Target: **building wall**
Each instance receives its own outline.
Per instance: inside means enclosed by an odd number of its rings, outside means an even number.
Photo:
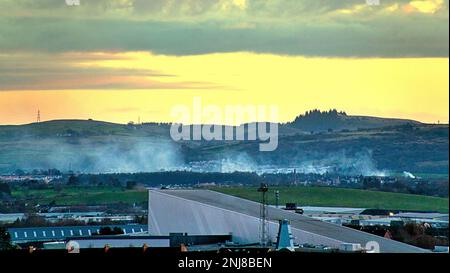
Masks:
[[[80,248],[102,248],[106,245],[109,245],[111,247],[121,248],[136,247],[141,247],[145,244],[150,247],[170,247],[170,239],[110,239],[112,238],[104,239],[96,239],[89,239],[75,240],[79,245]]]

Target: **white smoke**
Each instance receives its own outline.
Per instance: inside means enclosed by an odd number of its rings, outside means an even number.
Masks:
[[[382,170],[378,169],[374,160],[373,160],[371,151],[366,150],[351,154],[347,153],[344,149],[342,151],[330,153],[325,156],[321,155],[317,155],[293,159],[290,164],[271,164],[257,163],[257,161],[246,153],[228,154],[222,157],[224,159],[190,162],[188,170],[200,172],[219,172],[228,173],[237,171],[244,172],[255,172],[259,174],[268,173],[289,173],[295,169],[298,173],[315,174],[337,173],[347,175],[377,176],[382,177],[389,176],[390,172],[386,170]],[[220,153],[218,156],[221,157]]]
[[[329,173],[337,173],[349,175],[378,176],[383,177],[390,175],[388,170],[381,170],[377,168],[376,163],[373,159],[371,150],[363,150],[359,152],[351,154],[342,149],[341,151],[328,154],[322,158],[316,158],[321,156],[319,155],[313,156],[309,159],[300,160],[296,167],[297,172],[304,173],[322,174]]]
[[[55,168],[65,171],[71,170],[76,172],[97,173],[116,173],[151,172],[178,167],[183,165],[182,156],[176,145],[168,141],[147,139],[149,140],[130,141],[130,142],[113,140],[97,142],[91,140],[80,143],[74,143],[60,142],[52,148],[46,149],[52,151],[39,159],[25,168],[31,169],[36,168],[36,169]]]
[[[255,162],[251,157],[244,153],[241,153],[234,157],[228,157],[222,160],[221,161],[221,172],[228,173],[237,171],[244,172],[253,172],[257,171],[258,167],[257,163],[255,163]]]
[[[405,178],[415,179],[416,177],[416,176],[409,172],[405,171],[404,170],[403,175]]]

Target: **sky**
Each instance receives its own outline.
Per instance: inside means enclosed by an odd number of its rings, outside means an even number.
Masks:
[[[351,114],[412,119],[430,123],[449,123],[449,0],[380,0],[380,5],[370,5],[364,0],[93,0],[80,0],[80,5],[67,5],[66,0],[0,0],[0,124],[21,124],[34,122],[39,108],[42,120],[65,119],[92,119],[123,123],[140,120],[144,122],[172,122],[171,109],[179,105],[192,106],[194,98],[201,98],[203,105],[215,105],[224,108],[228,105],[273,105],[279,108],[279,122],[288,122],[305,111],[317,108],[323,110],[334,108]]]

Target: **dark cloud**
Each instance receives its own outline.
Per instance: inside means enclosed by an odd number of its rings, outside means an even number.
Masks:
[[[0,19],[0,51],[33,51],[56,52],[79,51],[149,51],[161,54],[182,55],[203,54],[221,52],[248,51],[252,52],[295,55],[334,57],[448,57],[448,0],[445,0],[438,11],[433,14],[414,13],[408,14],[401,11],[387,13],[385,9],[392,4],[406,5],[411,1],[405,0],[381,1],[382,5],[378,7],[368,8],[361,12],[353,14],[340,14],[339,11],[353,8],[358,5],[365,5],[365,0],[246,0],[245,9],[238,9],[232,0],[107,0],[81,0],[81,6],[68,8],[62,0],[0,0],[0,14],[5,14]]]
[[[422,24],[417,24],[417,17],[410,18],[381,18],[367,22],[363,25],[344,21],[339,23],[315,24],[270,25],[260,22],[248,29],[234,29],[226,28],[219,22],[188,23],[147,21],[115,20],[82,20],[51,18],[40,18],[0,19],[0,33],[5,34],[0,37],[0,49],[8,51],[20,50],[57,52],[70,51],[150,51],[161,54],[180,55],[205,54],[207,53],[243,51],[295,55],[337,57],[406,57],[410,56],[429,57],[448,57],[448,25],[445,20],[437,20],[431,17],[421,18]]]
[[[148,19],[156,17],[163,18],[164,16],[193,17],[198,17],[204,15],[229,15],[229,11],[236,11],[240,10],[245,16],[261,15],[273,17],[290,16],[299,17],[323,15],[338,10],[350,8],[359,5],[365,5],[366,0],[80,0],[81,5],[76,7],[70,7],[65,4],[65,0],[0,0],[0,12],[3,10],[5,15],[22,15],[26,14],[39,16],[48,15],[65,17],[70,16],[84,16],[89,17],[93,15],[97,17],[103,17],[109,15],[120,15],[129,19],[134,16]],[[373,8],[374,12],[389,5],[396,4],[404,5],[409,3],[413,0],[380,0],[381,4],[379,8]],[[444,4],[443,11],[448,8],[448,0],[442,0]],[[245,9],[238,8],[238,2],[245,3]],[[419,0],[422,1],[437,2],[440,0]],[[169,17],[167,19],[174,19]]]
[[[217,87],[209,82],[194,82],[178,81],[176,75],[168,75],[155,70],[147,69],[138,69],[110,68],[90,66],[79,66],[84,62],[108,60],[109,55],[111,60],[115,60],[124,58],[111,54],[103,54],[99,55],[87,54],[84,59],[77,54],[39,54],[35,56],[27,54],[0,55],[0,91],[27,90],[50,90],[73,89],[187,89],[207,89]],[[170,81],[166,78],[170,76]],[[163,77],[167,80],[162,81]]]

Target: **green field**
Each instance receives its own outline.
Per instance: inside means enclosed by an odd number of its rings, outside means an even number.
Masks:
[[[393,209],[415,210],[449,212],[449,198],[442,198],[416,195],[349,189],[321,187],[274,187],[269,189],[268,200],[270,204],[275,204],[275,190],[280,190],[280,205],[289,202],[294,202],[302,206],[325,206]],[[119,202],[128,204],[146,202],[148,197],[146,189],[138,190],[125,190],[121,188],[109,187],[82,188],[78,187],[63,188],[59,193],[53,189],[33,190],[21,190],[13,191],[13,196],[20,200],[24,200],[32,204],[49,204],[54,201],[56,205],[95,205],[119,203]],[[214,187],[212,190],[256,201],[260,200],[260,194],[252,187],[236,187],[230,188]]]
[[[397,193],[382,192],[362,190],[321,187],[274,187],[269,189],[268,196],[268,202],[275,205],[275,191],[279,189],[280,195],[280,204],[284,204],[288,202],[294,202],[301,206],[320,206],[343,207],[369,208],[384,209],[394,209],[415,210],[449,212],[449,198],[443,198]],[[222,188],[216,187],[213,190],[251,200],[260,201],[260,195],[255,188],[244,187]]]
[[[56,205],[97,205],[117,203],[125,203],[130,204],[143,202],[147,202],[148,195],[146,190],[124,190],[120,188],[109,187],[93,188],[78,188],[72,187],[70,188],[65,188],[58,192],[53,189],[35,190],[21,190],[12,192],[13,197],[22,200],[26,200],[33,204],[48,204],[54,201]]]

